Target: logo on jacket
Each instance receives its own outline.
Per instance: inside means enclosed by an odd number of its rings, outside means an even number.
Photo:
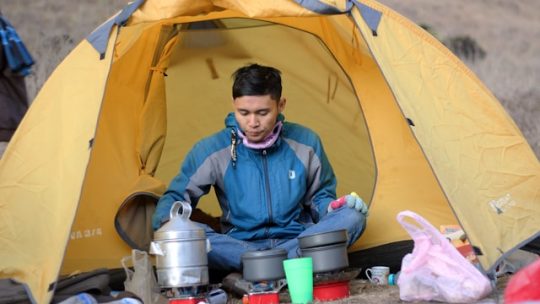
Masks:
[[[288,175],[289,179],[295,179],[296,175],[295,171],[293,170],[289,170],[289,174]]]

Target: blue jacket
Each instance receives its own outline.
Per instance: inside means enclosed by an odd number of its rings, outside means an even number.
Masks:
[[[201,140],[191,149],[183,163],[180,172],[171,182],[170,186],[159,201],[153,219],[153,228],[157,229],[164,219],[168,219],[171,206],[176,200],[184,200],[195,206],[202,195],[207,194],[213,185],[222,211],[222,232],[240,240],[279,239],[287,239],[294,238],[304,230],[304,223],[315,222],[326,213],[328,204],[335,199],[336,179],[325,153],[320,139],[314,131],[297,124],[284,122],[280,136],[274,145],[264,150],[247,149],[239,140],[235,146],[236,156],[235,161],[231,148],[233,140],[232,131],[239,127],[231,112],[225,119],[226,128],[217,133]],[[281,114],[278,119],[284,120]]]

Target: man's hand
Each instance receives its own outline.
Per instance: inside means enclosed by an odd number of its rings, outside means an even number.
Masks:
[[[331,212],[341,207],[346,204],[349,208],[353,208],[362,213],[366,215],[367,215],[368,210],[367,206],[363,200],[354,192],[351,193],[351,194],[343,196],[331,202],[328,207],[328,212]]]

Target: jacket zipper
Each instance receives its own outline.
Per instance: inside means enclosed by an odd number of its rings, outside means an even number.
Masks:
[[[271,224],[273,215],[272,208],[272,201],[270,189],[270,185],[268,169],[267,152],[268,151],[264,150],[262,152],[263,167],[265,180],[265,188],[268,200],[267,199],[268,204],[267,205],[268,209],[269,217],[267,224]],[[266,232],[268,235],[268,225],[266,228]]]

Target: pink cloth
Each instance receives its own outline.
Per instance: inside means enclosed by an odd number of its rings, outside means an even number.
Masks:
[[[249,148],[256,149],[264,149],[268,148],[274,144],[277,140],[283,125],[282,121],[278,121],[274,127],[270,135],[266,137],[263,141],[256,143],[254,143],[250,142],[243,132],[242,130],[238,129],[238,134],[240,138],[241,138],[244,145],[245,146]]]

